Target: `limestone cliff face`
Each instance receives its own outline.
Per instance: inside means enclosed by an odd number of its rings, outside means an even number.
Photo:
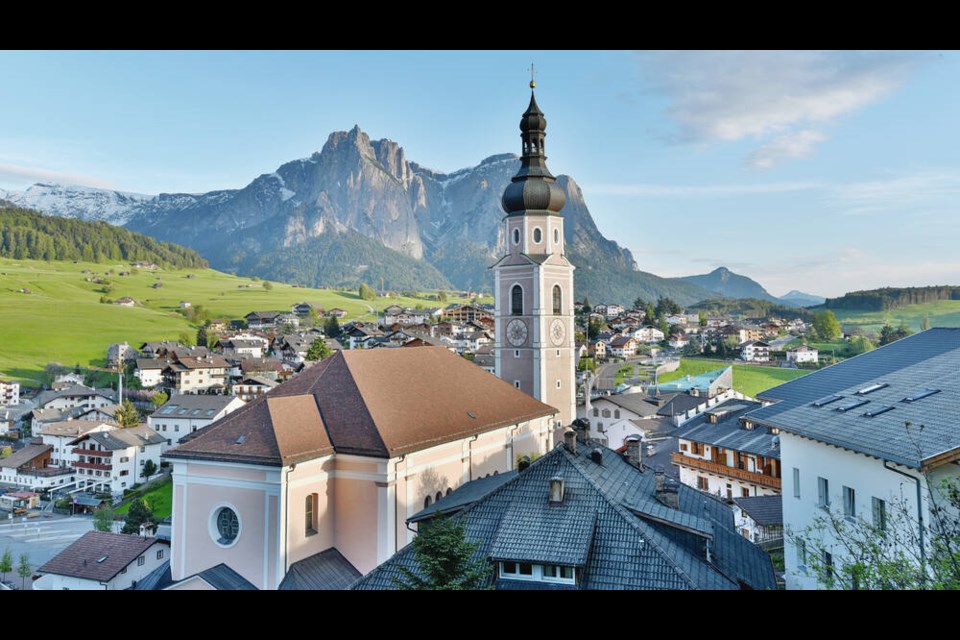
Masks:
[[[514,154],[494,155],[474,166],[451,173],[437,172],[407,160],[403,148],[391,140],[373,140],[357,126],[350,130],[332,133],[320,151],[306,158],[284,164],[273,173],[261,175],[244,188],[199,194],[165,194],[147,196],[86,188],[35,185],[25,192],[0,194],[10,201],[28,200],[45,213],[74,217],[106,219],[152,236],[193,247],[218,268],[249,275],[281,278],[317,286],[383,281],[390,289],[452,285],[463,289],[490,290],[493,278],[487,268],[505,251],[500,197],[520,163]],[[629,301],[641,293],[670,295],[682,302],[708,297],[698,286],[662,279],[640,272],[630,252],[602,235],[594,223],[579,186],[570,177],[561,175],[557,181],[567,194],[565,234],[568,256],[577,268],[577,288],[595,299]]]

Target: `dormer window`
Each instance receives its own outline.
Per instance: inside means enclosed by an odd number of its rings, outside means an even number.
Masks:
[[[547,582],[551,583],[576,584],[576,572],[573,566],[566,565],[544,564],[546,565],[521,562],[500,562],[499,577],[508,579]]]

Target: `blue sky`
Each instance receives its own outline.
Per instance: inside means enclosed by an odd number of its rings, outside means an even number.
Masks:
[[[793,288],[829,295],[886,285],[960,284],[960,153],[960,82],[960,55],[952,52],[522,52],[0,52],[0,188],[21,189],[36,181],[59,181],[148,193],[238,188],[283,163],[319,151],[330,132],[358,125],[373,137],[397,140],[412,160],[445,172],[472,165],[490,155],[519,149],[517,119],[527,103],[528,64],[537,64],[538,101],[548,117],[549,164],[554,174],[570,174],[580,185],[601,232],[632,250],[641,269],[666,276],[702,273],[722,265],[754,278],[778,296]]]

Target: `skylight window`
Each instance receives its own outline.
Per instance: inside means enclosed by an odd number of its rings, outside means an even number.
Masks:
[[[173,405],[164,409],[163,412],[164,415],[168,415],[172,413],[177,409],[177,405]]]
[[[937,389],[925,388],[906,397],[901,401],[904,402],[911,403],[927,397],[931,396],[940,392],[941,390]]]
[[[887,383],[880,383],[876,384],[870,385],[861,389],[856,392],[857,395],[866,395],[889,386]]]
[[[853,402],[844,405],[839,406],[835,409],[840,412],[846,412],[860,407],[869,403],[869,400],[856,400]]]
[[[890,411],[894,409],[894,406],[885,405],[881,405],[869,410],[862,415],[865,417],[869,417],[871,418],[876,416]]]
[[[819,408],[839,400],[843,398],[843,396],[837,395],[832,395],[813,402],[811,406]]]

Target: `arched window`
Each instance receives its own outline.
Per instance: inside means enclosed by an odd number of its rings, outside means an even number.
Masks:
[[[511,290],[511,315],[522,315],[523,311],[523,291],[520,285],[514,285]]]
[[[540,244],[542,241],[542,230],[538,227],[533,230],[533,239],[535,244]]]
[[[432,496],[428,495],[427,495],[424,500],[424,509],[429,508],[432,503]]]
[[[520,242],[520,230],[515,228],[513,231],[513,244],[517,246]]]
[[[435,499],[436,501],[440,501],[442,499],[443,495],[442,491],[438,491],[436,494]]]
[[[610,410],[608,409],[603,409],[601,413],[604,418],[609,418],[610,416]]]
[[[560,315],[562,312],[562,293],[561,289],[559,285],[554,285],[552,293],[553,305],[553,315]]]
[[[560,240],[559,233],[559,229],[555,227],[553,234],[554,244],[559,244]]]
[[[445,495],[450,495],[452,492],[453,491],[452,488],[448,487]]]
[[[599,416],[599,409],[595,407],[593,409],[593,416],[595,417]]]

